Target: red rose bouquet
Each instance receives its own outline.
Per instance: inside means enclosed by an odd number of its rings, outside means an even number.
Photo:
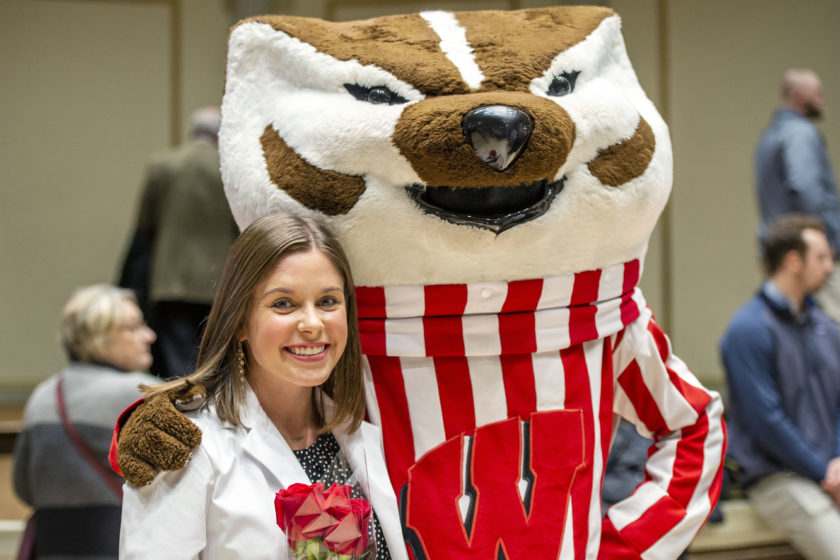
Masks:
[[[291,560],[341,560],[374,559],[373,543],[369,542],[370,504],[364,499],[351,497],[351,486],[334,484],[326,490],[322,481],[310,485],[294,484],[276,493],[275,504],[277,522],[287,537]]]

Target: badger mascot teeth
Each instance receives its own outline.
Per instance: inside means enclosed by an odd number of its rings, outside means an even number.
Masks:
[[[667,338],[655,323],[637,286],[648,239],[671,188],[672,156],[666,125],[639,85],[625,51],[617,14],[599,7],[554,7],[519,11],[431,12],[340,23],[294,17],[259,17],[239,23],[230,35],[220,146],[223,177],[234,216],[242,228],[263,214],[279,211],[309,214],[327,222],[342,240],[356,276],[370,420],[381,425],[390,480],[399,498],[405,537],[415,559],[675,558],[690,542],[718,499],[725,439],[720,397],[704,388],[672,352]],[[616,414],[632,421],[641,433],[653,439],[645,483],[601,519],[599,493]]]

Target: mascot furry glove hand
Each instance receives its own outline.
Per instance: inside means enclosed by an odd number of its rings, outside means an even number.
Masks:
[[[118,440],[118,463],[126,481],[136,486],[147,485],[160,470],[178,470],[188,462],[193,448],[201,444],[201,431],[176,407],[181,406],[195,407],[204,400],[205,393],[203,388],[195,385],[191,385],[186,388],[173,389],[150,399],[138,406],[133,412],[120,432]]]

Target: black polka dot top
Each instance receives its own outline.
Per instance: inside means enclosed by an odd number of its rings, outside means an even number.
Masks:
[[[345,484],[353,474],[348,463],[332,433],[328,432],[323,434],[309,447],[301,450],[292,450],[311,482],[324,482],[326,488],[334,483]],[[373,511],[371,529],[375,536],[376,550],[376,560],[390,560],[390,554],[383,534],[375,512]],[[363,497],[357,487],[353,487],[352,498]]]

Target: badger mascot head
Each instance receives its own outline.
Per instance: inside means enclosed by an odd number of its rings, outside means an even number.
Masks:
[[[356,281],[369,419],[381,426],[388,474],[399,501],[401,528],[415,559],[611,558],[676,557],[689,543],[717,500],[724,441],[719,396],[704,389],[672,352],[636,287],[648,239],[672,187],[672,154],[666,125],[639,85],[625,51],[618,15],[602,7],[554,7],[516,11],[430,12],[340,23],[298,17],[266,16],[242,21],[230,33],[220,144],[222,174],[232,211],[241,228],[264,214],[280,211],[312,215],[330,225],[349,256]],[[616,414],[656,441],[650,452],[647,481],[602,520],[598,499]]]
[[[291,17],[262,17],[241,23],[231,32],[220,144],[223,176],[234,215],[243,227],[259,216],[274,211],[302,212],[325,218],[341,238],[359,285],[431,284],[533,278],[592,269],[641,257],[671,187],[671,151],[665,124],[641,88],[625,52],[619,18],[606,8],[557,7],[513,12],[430,12],[343,23]]]

